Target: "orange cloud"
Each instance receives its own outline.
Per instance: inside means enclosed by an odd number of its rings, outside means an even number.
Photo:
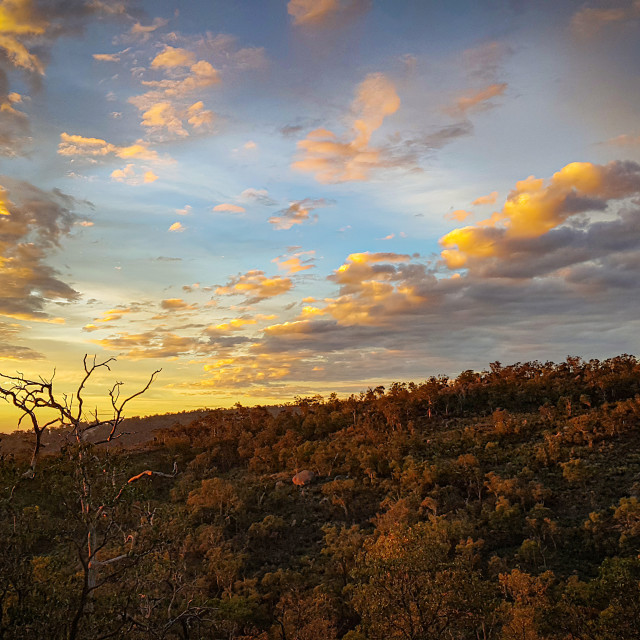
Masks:
[[[287,275],[292,275],[313,268],[313,264],[304,263],[302,262],[301,258],[306,255],[311,255],[315,254],[315,251],[309,251],[305,252],[300,252],[288,257],[279,257],[272,260],[274,262],[278,265],[278,268],[285,271]]]
[[[275,276],[270,278],[264,275],[264,271],[258,270],[251,270],[244,274],[241,274],[233,278],[224,286],[217,287],[216,294],[221,295],[245,295],[249,304],[286,293],[292,288],[293,284],[290,278]]]
[[[385,117],[393,114],[400,108],[400,101],[393,83],[383,73],[372,73],[358,86],[353,108],[357,116],[354,120],[351,139],[340,140],[333,132],[325,129],[317,129],[309,133],[307,138],[297,143],[301,157],[292,164],[293,169],[313,173],[317,181],[324,183],[367,180],[372,169],[388,165],[380,150],[370,146],[370,141],[374,132],[382,126]]]
[[[246,211],[243,207],[237,205],[226,203],[225,203],[214,206],[212,210],[216,212],[242,213]]]
[[[472,214],[468,211],[461,209],[446,213],[444,216],[445,219],[450,220],[463,221]]]
[[[161,301],[160,305],[163,309],[171,311],[177,311],[194,310],[198,305],[192,305],[179,298],[172,298],[170,299],[165,299]]]
[[[493,204],[496,202],[498,195],[498,191],[493,191],[488,195],[479,197],[475,199],[471,204],[475,206],[489,204]]]
[[[179,222],[175,222],[169,227],[168,231],[173,232],[183,232],[186,228]]]
[[[491,106],[490,100],[503,95],[507,87],[507,83],[495,83],[478,90],[474,90],[466,93],[455,100],[454,105],[447,109],[452,115],[459,116],[466,116],[467,112],[485,109]]]
[[[292,16],[294,25],[298,26],[311,27],[323,26],[332,21],[345,18],[350,15],[356,14],[365,10],[370,6],[368,0],[290,0],[287,6],[288,14]]]
[[[571,29],[575,35],[583,37],[590,37],[595,35],[602,29],[608,25],[625,22],[637,19],[640,15],[640,4],[636,0],[631,2],[624,2],[623,6],[604,9],[600,9],[584,7],[575,13],[571,21]]]

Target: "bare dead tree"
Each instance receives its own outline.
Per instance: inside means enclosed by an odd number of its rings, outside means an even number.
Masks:
[[[18,427],[26,418],[30,420],[35,437],[35,442],[28,474],[34,476],[39,455],[42,448],[42,436],[46,429],[54,426],[68,429],[68,436],[78,444],[86,443],[98,427],[108,426],[109,430],[108,435],[92,444],[105,444],[126,434],[117,431],[125,417],[123,412],[128,403],[148,390],[161,369],[154,371],[144,387],[131,395],[121,398],[122,382],[116,382],[108,391],[111,407],[111,415],[106,418],[101,418],[97,409],[92,412],[85,412],[84,392],[91,377],[100,369],[104,368],[110,371],[110,365],[116,358],[110,358],[99,363],[94,355],[91,360],[86,353],[83,360],[84,375],[75,392],[70,395],[63,393],[59,399],[53,389],[55,372],[49,380],[41,377],[37,380],[29,380],[22,373],[12,376],[0,373],[0,397],[13,405],[22,412],[18,422]],[[50,417],[53,410],[54,418],[43,422],[40,416],[46,412]]]
[[[100,570],[125,561],[131,556],[128,552],[102,557],[118,528],[115,510],[127,487],[143,478],[155,476],[174,478],[177,473],[177,466],[169,473],[147,469],[131,477],[119,487],[114,484],[111,496],[97,495],[92,483],[92,471],[95,464],[92,449],[97,445],[109,443],[125,434],[118,430],[125,418],[124,411],[128,403],[146,392],[161,370],[154,371],[142,388],[128,396],[122,396],[123,382],[117,382],[107,391],[111,407],[108,417],[101,417],[98,410],[86,411],[84,396],[88,382],[101,368],[111,371],[110,364],[116,360],[112,358],[100,362],[85,355],[83,361],[84,374],[74,393],[57,395],[54,391],[54,375],[49,379],[30,380],[20,373],[12,376],[0,373],[0,397],[14,405],[21,413],[18,424],[29,419],[35,438],[29,469],[23,474],[23,478],[34,478],[42,446],[42,437],[47,428],[58,427],[66,431],[73,463],[79,509],[77,517],[84,532],[83,540],[75,542],[79,562],[82,568],[83,580],[77,608],[70,621],[68,635],[69,640],[75,640],[78,636],[80,623],[85,613],[91,610],[94,593],[103,583],[100,579]],[[100,427],[106,427],[107,434],[97,439],[91,437],[99,432]]]

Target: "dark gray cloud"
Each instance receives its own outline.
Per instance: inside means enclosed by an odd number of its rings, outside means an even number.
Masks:
[[[47,302],[59,300],[72,301],[78,299],[78,293],[60,279],[59,274],[47,264],[47,259],[52,252],[59,248],[62,239],[70,234],[76,216],[70,209],[77,204],[74,199],[56,190],[45,192],[28,183],[0,176],[0,183],[5,186],[0,192],[0,199],[5,212],[0,218],[0,274],[3,284],[0,294],[0,315],[47,320],[50,316],[46,310]]]

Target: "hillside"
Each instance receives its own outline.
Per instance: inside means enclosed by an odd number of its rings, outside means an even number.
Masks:
[[[34,479],[20,477],[29,461],[4,453],[1,467],[0,638],[241,638],[258,640],[488,638],[507,640],[640,638],[640,366],[634,357],[625,355],[602,362],[570,358],[562,363],[493,364],[483,373],[467,371],[454,380],[435,376],[420,384],[395,383],[346,398],[302,398],[276,412],[263,407],[210,411],[155,433],[155,441],[111,451],[65,449],[61,454],[44,457]],[[85,570],[87,530],[101,543],[93,575]],[[96,578],[87,590],[86,575]]]

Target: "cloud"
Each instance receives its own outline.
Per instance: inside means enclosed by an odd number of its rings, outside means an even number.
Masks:
[[[490,83],[495,82],[501,70],[504,59],[512,53],[512,49],[505,43],[495,40],[481,44],[477,47],[465,50],[462,55],[463,64],[470,78],[483,80]]]
[[[251,202],[254,201],[265,206],[272,206],[276,204],[276,201],[269,196],[268,190],[264,189],[247,188],[239,195],[239,200],[247,202]]]
[[[179,298],[171,298],[169,299],[165,299],[161,301],[160,305],[162,309],[170,311],[184,311],[193,310],[198,306],[190,304]]]
[[[400,108],[400,101],[393,82],[382,73],[373,73],[368,75],[356,90],[356,97],[352,106],[355,116],[353,123],[351,136],[341,140],[331,131],[324,129],[317,129],[309,133],[306,139],[298,142],[299,158],[292,164],[292,168],[306,172],[314,173],[317,181],[324,183],[367,180],[373,169],[391,165],[381,150],[370,146],[371,137],[375,131],[381,127],[385,118],[395,113]]]
[[[228,203],[224,203],[214,206],[212,210],[215,212],[242,213],[246,211],[244,207]]]
[[[30,130],[27,116],[17,106],[24,102],[23,96],[14,92],[8,92],[8,84],[5,73],[0,68],[0,156],[13,157],[22,154],[30,141],[29,134]]]
[[[452,116],[465,116],[470,112],[489,109],[495,106],[491,101],[494,98],[502,96],[505,92],[507,88],[507,83],[494,83],[479,89],[475,89],[467,92],[456,99],[453,105],[446,109]]]
[[[182,120],[175,108],[171,103],[167,101],[153,103],[142,115],[142,126],[158,129],[164,129],[179,136],[187,136],[188,132],[184,129]]]
[[[190,41],[201,57],[208,60],[217,67],[230,71],[252,71],[263,70],[268,63],[263,47],[239,47],[237,38],[229,34],[214,34],[207,32],[204,37],[191,38]]]
[[[519,182],[509,195],[502,210],[490,218],[474,225],[453,230],[439,240],[443,247],[442,256],[449,268],[454,269],[469,266],[488,259],[505,257],[516,250],[514,244],[541,237],[562,224],[573,216],[590,211],[605,211],[608,202],[630,197],[640,192],[640,165],[632,162],[614,162],[604,165],[574,162],[566,166],[546,181],[532,177]]]
[[[445,213],[444,218],[448,220],[463,221],[472,214],[471,212],[461,209]]]
[[[58,146],[58,154],[65,156],[78,156],[86,158],[92,158],[114,156],[123,159],[133,159],[152,162],[161,160],[158,154],[155,150],[150,149],[147,143],[139,139],[135,144],[126,146],[119,146],[108,142],[103,139],[83,136],[74,134],[72,135],[64,132],[59,135],[61,140]]]
[[[278,276],[269,277],[265,276],[264,271],[258,270],[250,270],[244,274],[240,274],[230,279],[227,284],[216,288],[216,294],[221,295],[242,295],[246,297],[247,304],[253,304],[263,300],[287,293],[293,286],[293,281],[289,278]]]
[[[336,24],[338,20],[342,21],[366,11],[370,6],[370,0],[289,0],[287,7],[288,14],[293,18],[293,23],[297,26],[312,27],[327,26]]]
[[[44,75],[44,65],[37,55],[30,52],[26,45],[21,40],[27,40],[31,38],[44,35],[51,24],[36,8],[30,0],[6,0],[0,7],[0,48],[11,63],[17,67]]]
[[[209,87],[220,82],[219,72],[208,62],[204,60],[200,60],[190,66],[189,72],[175,70],[174,73],[179,75],[177,79],[169,78],[161,80],[156,80],[142,81],[143,85],[155,88],[158,91],[149,93],[140,97],[149,99],[158,96],[164,96],[174,98],[181,98],[197,90]],[[142,101],[131,97],[130,102],[136,106]]]
[[[120,54],[93,54],[93,58],[97,61],[104,62],[116,62],[114,63],[120,62]]]
[[[614,6],[604,9],[600,9],[588,7],[583,7],[574,14],[571,20],[571,28],[573,33],[578,36],[588,38],[595,35],[609,25],[625,23],[636,20],[640,17],[640,4],[636,1],[632,0],[616,4],[621,6]]]
[[[179,222],[175,222],[169,227],[168,231],[173,232],[182,232],[187,228]]]
[[[18,336],[20,329],[20,325],[0,322],[0,360],[28,360],[43,359],[44,355],[28,347],[14,344],[14,341]]]
[[[625,147],[626,146],[640,146],[640,135],[635,136],[626,134],[621,135],[607,141],[607,143],[612,145]]]
[[[204,105],[202,101],[198,101],[190,106],[187,110],[186,113],[187,122],[192,125],[195,129],[201,129],[205,130],[211,128],[213,124],[215,116],[211,110],[204,109]]]
[[[143,41],[147,41],[151,36],[151,34],[167,25],[169,21],[156,16],[150,25],[143,25],[139,22],[136,22],[130,29],[127,35],[130,39]]]
[[[471,204],[475,206],[489,204],[494,204],[497,200],[498,194],[497,190],[490,193],[490,194],[476,198]]]
[[[389,252],[354,252],[328,278],[337,291],[322,300],[306,298],[299,316],[272,324],[233,346],[224,357],[206,365],[205,377],[194,388],[211,389],[242,388],[273,395],[294,393],[289,381],[295,381],[296,389],[325,380],[335,388],[337,371],[342,382],[351,380],[360,387],[368,380],[392,380],[409,375],[417,379],[429,371],[449,371],[452,353],[479,369],[492,358],[517,361],[538,353],[557,359],[590,343],[594,357],[623,350],[639,327],[636,301],[640,295],[640,165],[632,162],[615,162],[605,165],[572,162],[545,181],[531,177],[516,184],[499,212],[488,219],[470,227],[476,235],[463,273],[452,273],[445,265],[414,255]],[[290,256],[281,256],[274,261],[283,267]]]
[[[208,351],[209,347],[207,342],[197,338],[181,336],[168,330],[158,328],[136,334],[124,332],[103,339],[91,341],[109,351],[116,351],[131,359],[166,358],[176,358],[181,355],[190,354],[195,354]]]
[[[149,184],[154,182],[159,178],[153,171],[149,170],[145,172],[141,175],[137,173],[134,168],[134,164],[129,163],[122,169],[114,170],[111,174],[111,178],[116,181],[125,183],[131,185]]]
[[[246,326],[252,326],[257,324],[257,319],[246,317],[244,318],[235,318],[227,322],[216,325],[209,326],[205,332],[207,335],[215,337],[226,334],[230,332],[235,332],[243,330]]]
[[[317,214],[311,216],[311,212],[318,208],[327,206],[330,202],[324,199],[317,199],[315,200],[306,198],[306,199],[290,203],[289,207],[280,211],[280,215],[269,217],[268,222],[273,225],[276,229],[283,230],[291,229],[294,225],[300,225],[310,220],[313,222],[317,221]]]
[[[75,301],[79,294],[60,279],[59,274],[46,263],[47,258],[60,247],[61,240],[69,235],[77,218],[71,210],[77,203],[74,199],[58,191],[44,192],[25,182],[3,177],[2,181],[6,187],[0,187],[0,278],[2,282],[0,293],[0,316],[54,322],[59,320],[50,316],[46,309],[50,301]]]
[[[195,92],[203,90],[217,84],[220,80],[219,72],[205,59],[189,64],[190,59],[185,50],[166,47],[163,52],[152,61],[161,60],[154,68],[162,70],[170,76],[160,80],[143,80],[141,85],[152,88],[147,93],[129,98],[129,102],[138,108],[142,113],[142,125],[159,134],[164,131],[175,136],[184,137],[190,135],[185,126],[186,122],[195,129],[204,130],[211,128],[214,120],[213,112],[204,108],[204,104],[202,100],[191,103],[190,96]]]
[[[49,0],[45,2],[29,0],[4,0],[0,5],[0,155],[11,156],[24,154],[31,141],[28,136],[29,130],[27,117],[15,107],[16,101],[11,98],[19,94],[10,91],[7,72],[16,69],[33,78],[44,76],[47,61],[53,44],[59,37],[80,32],[89,20],[106,14],[115,16],[106,10],[106,5],[96,2],[87,3],[83,0]]]
[[[236,388],[254,385],[269,385],[275,382],[283,380],[291,375],[296,359],[287,354],[257,354],[246,355],[224,358],[205,365],[204,370],[207,374],[206,379],[198,383],[188,385],[207,389],[218,388]]]
[[[279,256],[271,261],[277,264],[279,269],[283,270],[287,275],[291,275],[314,268],[313,257],[306,258],[303,262],[302,258],[305,256],[313,256],[316,252],[312,250],[311,251],[297,252],[290,256]]]
[[[165,68],[188,67],[196,63],[195,54],[185,49],[172,47],[166,44],[163,51],[154,58],[151,63],[151,68]]]

